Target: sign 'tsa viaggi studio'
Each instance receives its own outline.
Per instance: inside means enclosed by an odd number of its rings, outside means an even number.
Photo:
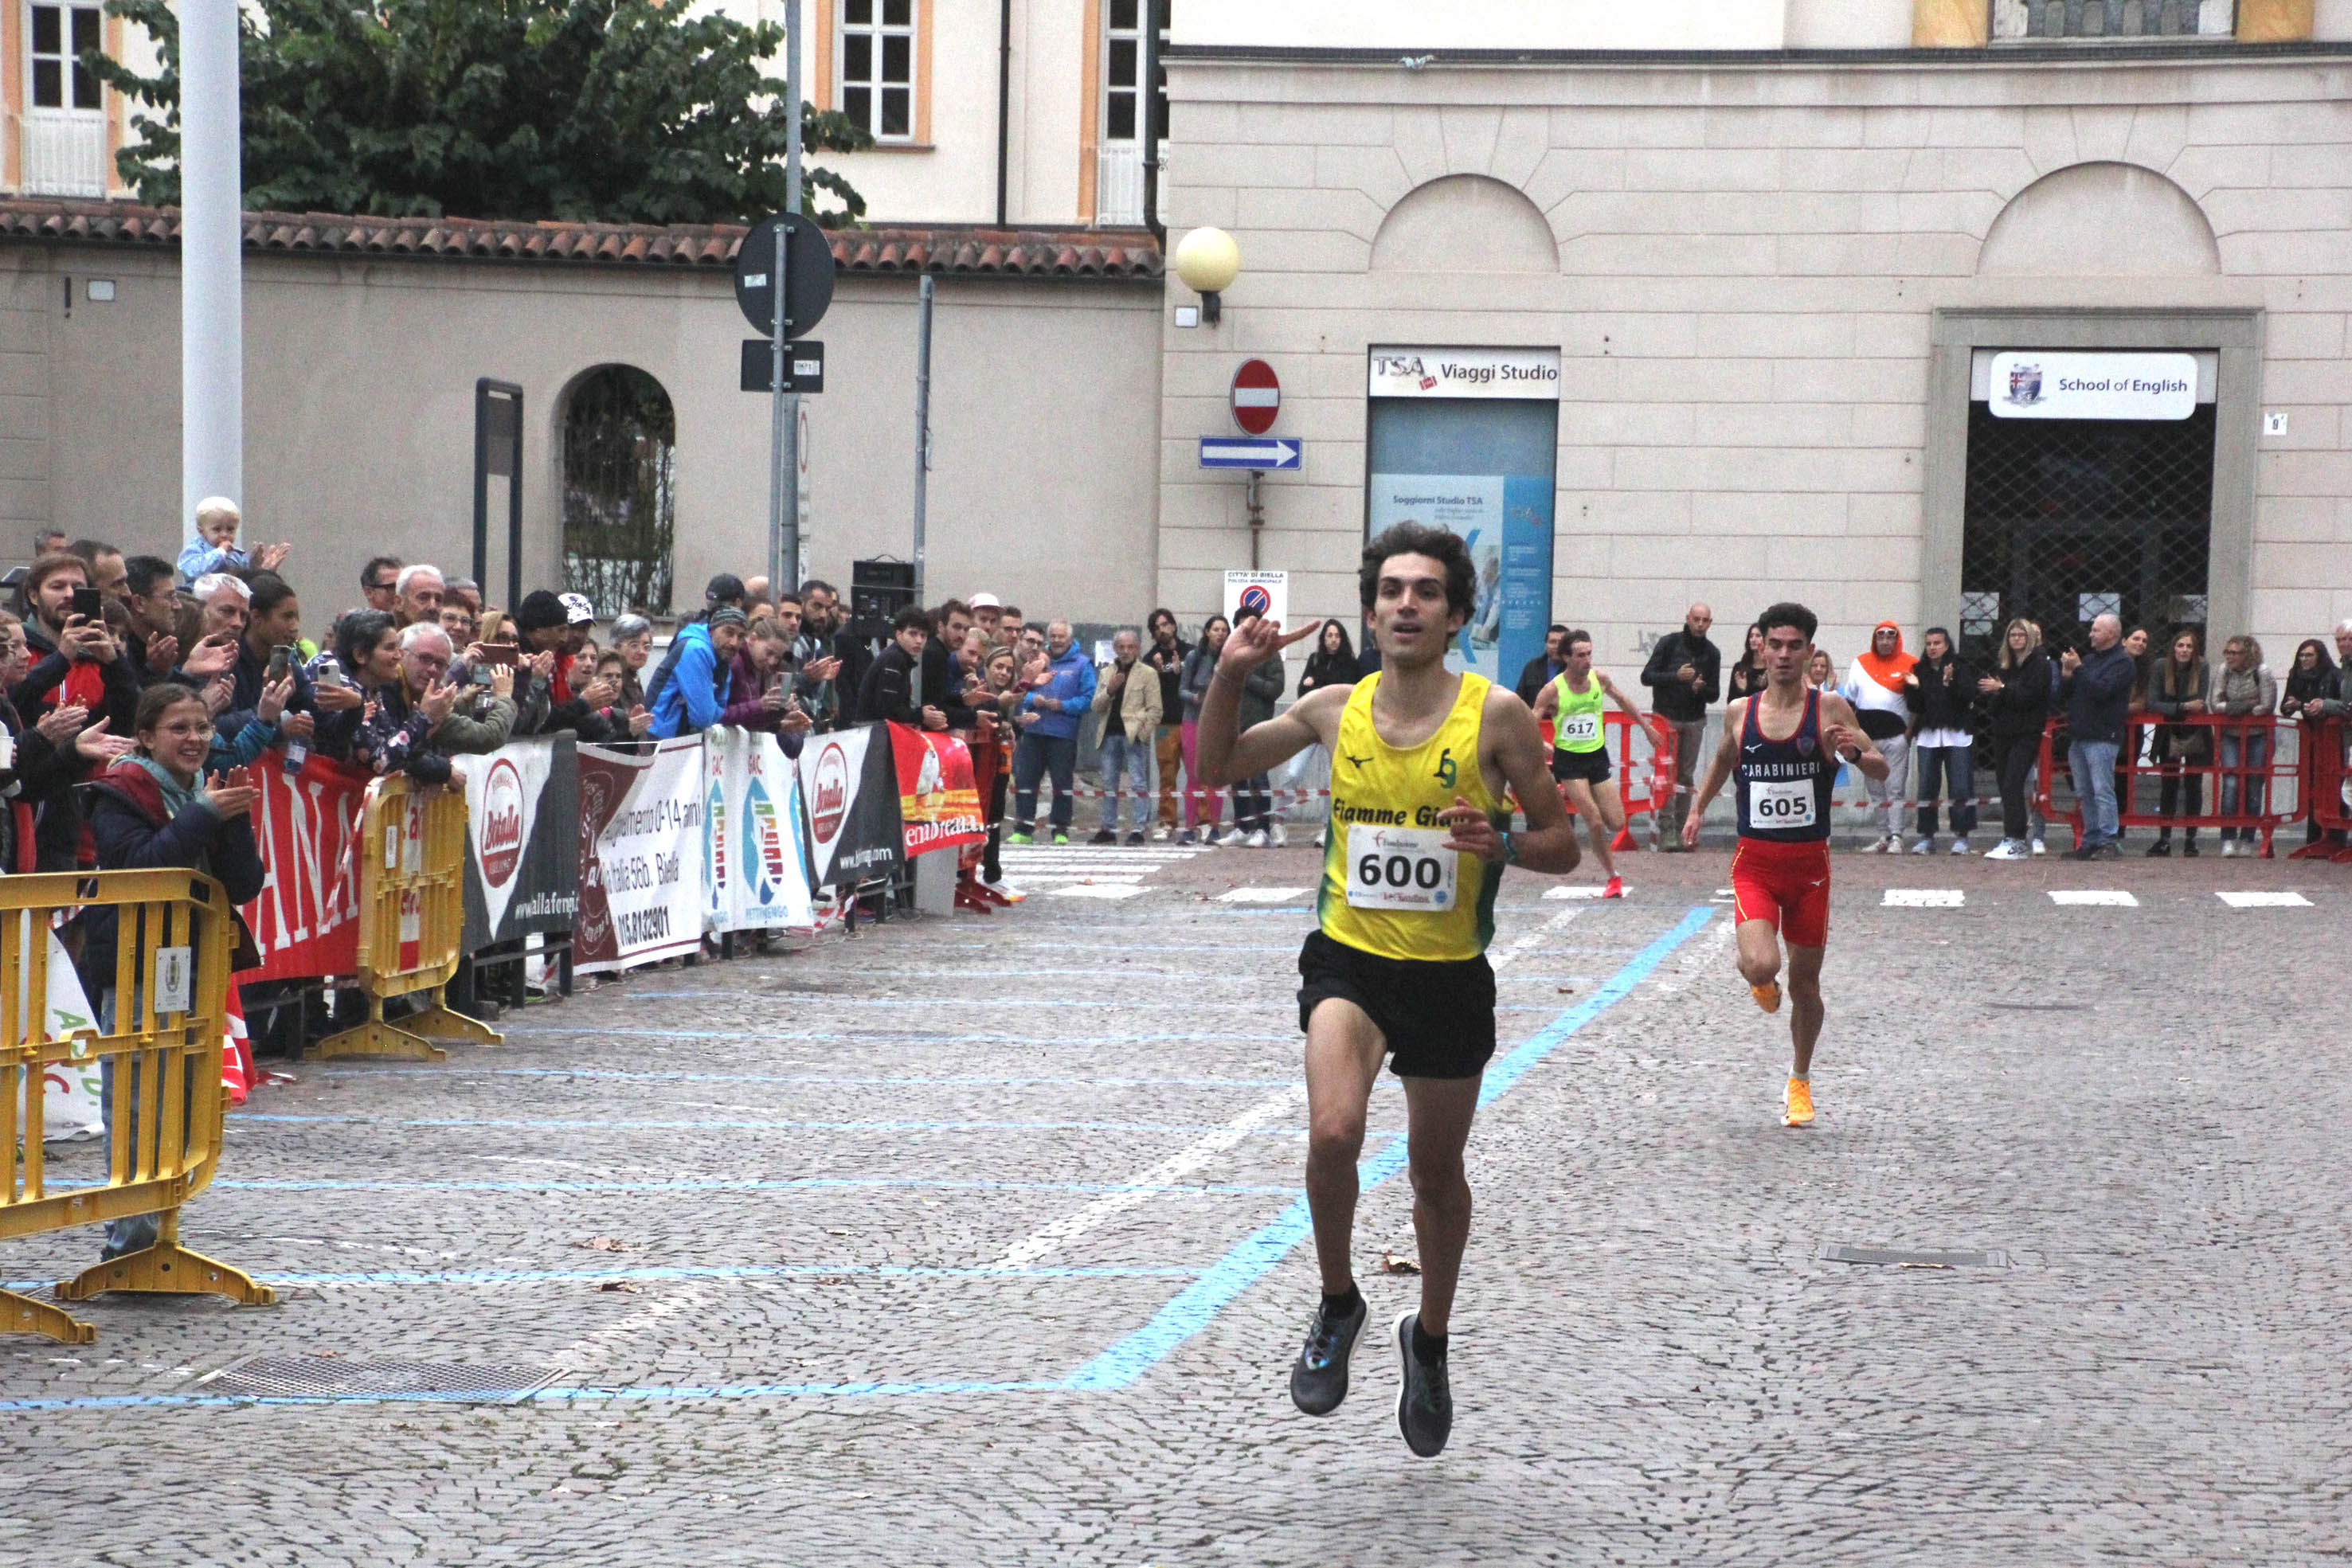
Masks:
[[[2199,371],[2194,355],[2183,352],[2116,353],[2063,351],[2011,350],[1992,355],[1986,393],[1989,410],[1995,417],[2020,419],[2176,421],[2189,419],[2197,408]]]
[[[1472,398],[1557,400],[1560,392],[1561,357],[1558,348],[1443,348],[1376,346],[1370,350],[1368,395],[1378,398]]]

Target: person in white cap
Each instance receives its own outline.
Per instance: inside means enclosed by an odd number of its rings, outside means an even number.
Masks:
[[[966,602],[975,622],[985,632],[989,647],[1002,645],[1003,604],[1000,597],[984,591],[971,595]]]

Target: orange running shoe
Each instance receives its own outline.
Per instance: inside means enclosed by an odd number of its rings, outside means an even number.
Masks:
[[[1600,896],[1604,899],[1622,899],[1624,895],[1624,890],[1621,876],[1613,874],[1609,878]]]
[[[1784,1126],[1800,1127],[1810,1125],[1815,1117],[1808,1080],[1792,1077],[1788,1080],[1783,1123]]]
[[[1751,994],[1758,1006],[1768,1014],[1776,1013],[1781,1005],[1782,992],[1779,981],[1773,980],[1759,986],[1751,986]]]

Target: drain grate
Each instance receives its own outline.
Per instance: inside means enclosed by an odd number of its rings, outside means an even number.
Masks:
[[[339,1358],[250,1356],[201,1380],[206,1393],[233,1397],[331,1399],[365,1399],[427,1396],[476,1397],[487,1402],[516,1402],[553,1382],[561,1374],[561,1368],[534,1365],[464,1365],[436,1363],[344,1361]]]
[[[1823,1260],[1864,1265],[1932,1269],[2008,1268],[2007,1255],[2000,1251],[1969,1250],[1933,1250],[1913,1251],[1840,1245],[1828,1246],[1823,1252]]]

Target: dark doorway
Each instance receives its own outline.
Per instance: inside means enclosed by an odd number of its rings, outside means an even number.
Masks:
[[[676,424],[671,401],[656,378],[629,365],[605,365],[585,373],[570,390],[562,418],[564,565],[568,587],[590,598],[602,618],[630,612],[666,613],[671,606],[676,479]]]
[[[2126,627],[2148,626],[2160,644],[2168,627],[2206,622],[2212,507],[2215,404],[2203,402],[2181,421],[2078,421],[2000,419],[1978,402],[1970,408],[1961,583],[1963,650],[1978,658],[1990,656],[2009,620],[2021,617],[2040,623],[2050,650],[2084,646],[2089,621],[2103,611],[2117,613]]]

